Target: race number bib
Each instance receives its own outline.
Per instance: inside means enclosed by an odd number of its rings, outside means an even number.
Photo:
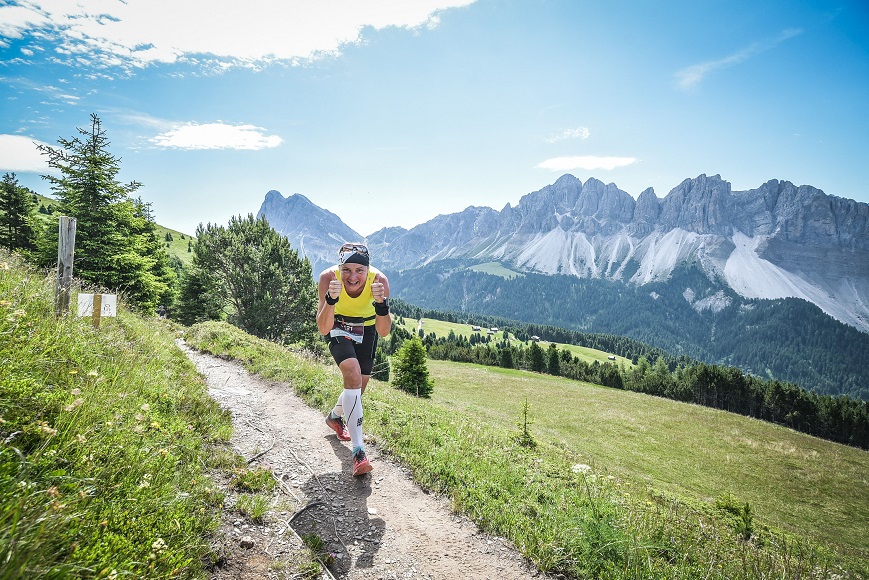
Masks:
[[[364,325],[360,324],[350,324],[342,322],[336,320],[334,324],[333,328],[330,332],[330,337],[344,337],[358,344],[363,342]]]

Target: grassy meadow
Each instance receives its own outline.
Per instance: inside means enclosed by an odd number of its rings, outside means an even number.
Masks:
[[[447,337],[451,331],[457,336],[468,338],[473,334],[480,334],[487,337],[487,328],[481,327],[481,331],[473,331],[472,325],[456,323],[428,318],[422,318],[422,328],[425,334],[434,334],[438,337]],[[619,365],[623,365],[627,368],[633,365],[630,359],[595,349],[575,345],[556,343],[558,350],[566,350],[583,361],[590,364],[596,361],[600,363],[613,363]],[[403,318],[400,322],[411,334],[417,331],[419,319]],[[500,330],[492,335],[492,340],[503,340],[504,332]],[[545,350],[549,348],[550,342],[540,340],[539,345]],[[508,339],[515,345],[524,344],[511,335]],[[615,356],[614,360],[608,357]]]
[[[530,408],[533,434],[574,454],[577,461],[625,480],[652,494],[657,490],[709,503],[728,494],[751,505],[754,518],[781,529],[808,536],[860,558],[869,558],[869,452],[822,440],[776,425],[709,408],[529,372],[431,360],[428,367],[436,385],[432,400],[440,405],[491,424],[514,429],[527,399]]]
[[[0,579],[83,578],[201,578],[210,557],[209,533],[217,526],[222,498],[206,473],[224,459],[235,468],[233,454],[220,452],[231,433],[230,417],[207,395],[204,380],[174,343],[178,331],[168,322],[139,316],[120,305],[117,318],[103,318],[99,331],[93,328],[91,319],[75,317],[75,292],[72,297],[73,314],[57,318],[53,314],[53,275],[34,270],[0,250],[0,502]]]
[[[743,417],[675,402],[527,372],[429,360],[435,390],[432,399],[416,399],[374,380],[365,394],[366,432],[374,436],[382,451],[404,464],[424,487],[448,496],[456,510],[467,514],[485,530],[509,539],[542,570],[581,578],[862,578],[869,573],[866,530],[868,453],[823,441]],[[187,334],[188,342],[201,349],[243,361],[249,369],[271,379],[287,382],[314,406],[326,412],[340,389],[340,377],[331,366],[252,338],[220,322],[193,326]]]

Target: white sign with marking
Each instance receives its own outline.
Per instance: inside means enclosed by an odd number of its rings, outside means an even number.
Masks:
[[[109,294],[101,294],[101,301],[100,316],[115,317],[117,310],[117,295]],[[80,293],[78,296],[78,316],[93,316],[94,294],[88,294]]]

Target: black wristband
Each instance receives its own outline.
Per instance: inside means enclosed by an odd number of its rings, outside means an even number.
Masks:
[[[328,292],[325,296],[325,302],[330,305],[334,305],[339,301],[340,295],[336,298],[332,299]]]
[[[389,309],[388,298],[384,298],[383,302],[380,303],[374,302],[373,303],[376,315],[381,316],[389,316]]]

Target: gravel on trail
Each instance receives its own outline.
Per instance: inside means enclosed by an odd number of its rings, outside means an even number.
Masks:
[[[234,429],[229,445],[253,466],[267,467],[278,481],[267,513],[257,524],[235,507],[241,494],[232,488],[226,476],[215,475],[215,481],[225,495],[222,523],[211,542],[218,559],[211,572],[212,580],[277,579],[299,577],[291,562],[298,562],[303,552],[300,536],[314,533],[325,543],[323,551],[333,554],[334,560],[322,577],[342,579],[476,579],[506,580],[545,577],[504,539],[484,534],[467,518],[452,512],[447,499],[423,491],[403,468],[380,454],[375,444],[366,442],[366,450],[374,468],[371,473],[353,478],[349,442],[341,442],[325,424],[323,415],[296,396],[289,385],[261,379],[247,372],[239,363],[195,351],[180,339],[176,342],[206,379],[209,395],[231,413]],[[386,388],[373,382],[368,388]]]

